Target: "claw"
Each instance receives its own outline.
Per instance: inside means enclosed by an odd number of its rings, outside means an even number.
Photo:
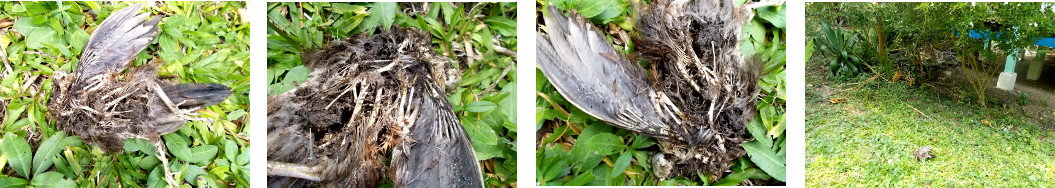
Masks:
[[[299,178],[314,181],[322,181],[321,172],[323,168],[316,166],[310,166],[299,164],[288,163],[268,161],[267,164],[267,176],[279,176]]]
[[[168,161],[166,155],[167,153],[163,143],[159,140],[155,141],[155,145],[158,152],[156,156],[162,163],[164,171],[164,178],[170,188],[174,188],[178,187],[179,183],[173,178],[173,174],[169,167]]]

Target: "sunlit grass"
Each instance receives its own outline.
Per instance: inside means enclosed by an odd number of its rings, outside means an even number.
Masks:
[[[808,94],[806,129],[806,186],[966,186],[970,187],[989,186],[1032,187],[1050,185],[1055,179],[1054,159],[1055,143],[1052,131],[1030,123],[1007,109],[981,109],[972,103],[961,102],[935,94],[934,88],[909,87],[903,84],[868,84],[862,88],[854,88],[848,84],[831,84],[833,90],[849,89],[832,97],[843,97],[848,99],[846,103],[834,104],[816,95]],[[910,152],[927,145],[932,146],[937,157],[923,161],[917,161]]]

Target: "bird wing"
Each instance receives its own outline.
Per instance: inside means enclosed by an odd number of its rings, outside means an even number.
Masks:
[[[128,67],[137,54],[153,41],[158,32],[157,24],[161,21],[161,16],[146,20],[151,16],[147,13],[137,14],[145,6],[142,4],[135,4],[113,13],[96,28],[89,39],[78,63],[75,74],[80,75],[78,79],[82,81],[100,74],[111,74],[119,72]]]
[[[428,91],[419,93],[432,96],[420,97],[418,116],[395,150],[393,156],[392,165],[396,172],[395,187],[484,187],[483,180],[480,167],[466,131],[446,100],[446,96],[435,82],[423,79],[418,81]]]
[[[570,13],[572,18],[563,15],[561,11],[551,6],[548,15],[544,19],[548,30],[546,35],[537,34],[537,45],[538,67],[557,90],[574,105],[591,115],[616,126],[662,138],[669,136],[659,114],[648,97],[655,92],[647,82],[645,70],[635,63],[628,60],[615,50],[596,29],[575,12]]]

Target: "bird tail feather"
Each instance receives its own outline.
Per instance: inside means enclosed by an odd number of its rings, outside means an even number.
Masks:
[[[178,105],[181,109],[198,108],[218,104],[224,101],[231,93],[231,88],[220,84],[212,83],[207,84],[203,83],[188,83],[163,88],[165,93],[173,103]]]

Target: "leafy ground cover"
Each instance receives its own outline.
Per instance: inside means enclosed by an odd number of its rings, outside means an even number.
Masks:
[[[162,168],[151,143],[145,140],[126,140],[123,152],[112,154],[103,153],[98,147],[82,142],[77,136],[55,130],[53,121],[46,119],[47,110],[46,103],[51,94],[51,76],[54,71],[72,72],[89,35],[101,21],[113,12],[130,5],[133,2],[0,2],[0,46],[5,64],[0,69],[0,102],[4,116],[0,127],[3,137],[0,149],[0,187],[73,187],[77,185],[85,187],[164,187]],[[233,88],[232,94],[224,103],[199,110],[200,116],[210,120],[189,122],[177,132],[162,136],[168,148],[166,156],[181,186],[248,187],[249,177],[248,95],[249,85],[249,23],[243,16],[245,4],[241,2],[167,2],[147,4],[146,12],[166,16],[159,25],[161,31],[154,43],[138,56],[134,63],[139,65],[153,59],[160,60],[159,75],[184,82],[219,83]]]
[[[915,86],[883,79],[855,78],[845,82],[829,80],[822,64],[828,60],[818,56],[807,62],[806,119],[806,186],[926,186],[959,187],[995,186],[1000,187],[1043,187],[1055,181],[1055,142],[1052,127],[1037,124],[1012,107],[981,108],[971,97],[958,98],[945,95],[946,90],[970,91],[967,86],[937,87],[929,85]],[[931,146],[936,157],[920,162],[911,153],[924,146]]]
[[[758,105],[759,115],[748,126],[748,134],[756,140],[742,144],[749,153],[737,161],[728,174],[697,174],[701,178],[679,177],[661,180],[654,177],[650,163],[651,154],[658,151],[656,139],[613,127],[587,114],[568,102],[549,82],[540,70],[536,69],[536,170],[536,184],[544,185],[739,185],[779,184],[784,181],[786,161],[785,138],[785,31],[785,6],[756,9],[756,18],[743,27],[741,49],[745,57],[758,57],[765,62],[759,83],[762,89]],[[541,17],[546,5],[553,5],[563,10],[574,8],[596,25],[616,48],[626,54],[635,54],[634,44],[629,39],[636,21],[636,14],[632,4],[640,2],[619,0],[603,1],[573,1],[554,0],[538,2],[535,15]],[[643,66],[648,67],[648,62],[642,62]]]
[[[488,187],[516,187],[516,58],[516,3],[455,3],[443,2],[421,3],[268,3],[269,28],[268,33],[268,91],[270,95],[276,95],[289,90],[305,80],[310,72],[308,68],[301,65],[300,54],[307,50],[321,47],[329,42],[343,39],[358,34],[370,34],[383,31],[395,26],[419,28],[429,32],[433,37],[432,41],[438,54],[457,60],[454,65],[459,73],[451,73],[456,83],[448,83],[448,99],[466,130],[484,170],[485,182]]]

